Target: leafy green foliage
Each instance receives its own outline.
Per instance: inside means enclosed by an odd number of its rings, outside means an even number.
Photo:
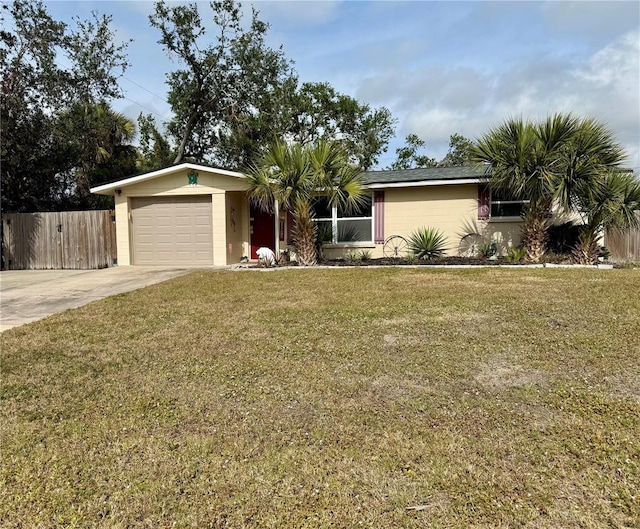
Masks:
[[[442,160],[438,164],[439,167],[458,167],[472,164],[471,153],[473,146],[473,142],[467,138],[457,133],[455,133],[450,136],[449,151]]]
[[[283,95],[282,88],[296,81],[291,68],[282,51],[269,48],[264,42],[268,25],[260,20],[254,9],[248,28],[243,23],[240,5],[231,0],[210,3],[215,34],[209,34],[206,23],[201,18],[197,4],[179,5],[168,5],[163,1],[158,1],[149,19],[152,26],[160,31],[161,37],[159,41],[170,57],[181,64],[181,68],[167,75],[168,99],[175,116],[166,126],[177,147],[174,163],[180,163],[186,156],[201,160],[209,156],[224,166],[236,168],[231,159],[249,161],[256,152],[245,152],[245,139],[250,148],[254,140],[265,139],[264,134],[272,140],[269,123],[264,125],[255,116],[273,115]]]
[[[111,127],[123,125],[122,118],[108,119],[107,100],[122,95],[116,81],[128,66],[125,52],[127,43],[116,45],[110,17],[93,14],[93,19],[86,21],[75,19],[75,28],[53,19],[43,3],[19,0],[1,7],[11,21],[0,34],[1,98],[0,114],[2,134],[2,211],[33,211],[93,206],[97,203],[88,193],[88,187],[102,178],[100,170],[108,166],[108,171],[127,173],[130,168],[128,152],[122,142],[128,140],[129,135],[111,134]],[[64,65],[58,59],[64,55]]]
[[[231,0],[210,3],[214,29],[212,34],[201,17],[197,4],[168,6],[164,1],[157,2],[149,22],[162,33],[160,41],[168,55],[180,63],[181,68],[167,75],[169,90],[168,100],[175,116],[167,125],[169,136],[176,146],[175,164],[188,157],[243,171],[263,151],[265,146],[279,140],[293,141],[307,146],[320,140],[339,141],[354,163],[366,169],[375,164],[393,135],[395,122],[387,108],[373,109],[351,97],[339,93],[327,83],[304,83],[298,87],[298,77],[281,49],[275,50],[267,46],[265,40],[269,26],[260,20],[254,9],[249,26],[244,24],[239,4]]]
[[[414,134],[408,134],[405,139],[406,145],[396,149],[397,160],[392,163],[389,169],[394,170],[402,170],[418,168],[437,167],[436,160],[426,155],[421,155],[417,152],[426,146],[426,142]]]
[[[365,170],[370,168],[377,163],[379,155],[386,150],[386,145],[394,133],[395,121],[387,108],[372,109],[369,105],[359,102],[350,96],[338,93],[329,83],[315,83],[305,82],[294,92],[281,110],[289,116],[281,132],[283,136],[303,145],[323,139],[328,140],[338,140],[353,161]]]
[[[175,153],[170,144],[167,140],[157,128],[155,121],[152,115],[145,115],[141,113],[138,118],[139,136],[138,171],[145,172],[160,169],[171,165],[175,157]]]
[[[523,261],[526,256],[527,252],[525,248],[521,246],[517,247],[512,247],[508,248],[506,257],[508,262],[513,263],[519,263]]]
[[[443,159],[439,162],[425,154],[418,154],[419,150],[426,148],[426,142],[414,134],[407,135],[405,139],[405,146],[396,149],[396,153],[397,159],[387,168],[391,170],[403,170],[419,168],[440,167],[452,167],[469,165],[472,163],[471,158],[471,151],[473,144],[470,140],[457,133],[453,133],[450,137],[449,150]]]
[[[638,206],[639,185],[633,182],[633,176],[620,171],[619,165],[625,160],[624,150],[616,141],[612,132],[602,124],[590,118],[577,118],[569,114],[558,113],[541,122],[525,121],[521,119],[511,119],[485,134],[472,149],[472,158],[477,162],[488,163],[491,169],[490,185],[513,196],[527,199],[522,239],[531,260],[537,262],[546,250],[547,217],[553,205],[562,213],[581,212],[587,230],[591,232],[590,238],[605,225],[624,227],[636,221],[631,209]]]
[[[320,140],[316,144],[303,146],[299,144],[288,145],[278,142],[271,145],[267,153],[252,166],[247,174],[248,192],[252,200],[266,210],[271,209],[277,201],[280,210],[293,212],[294,220],[294,239],[300,264],[307,266],[316,264],[318,255],[317,250],[317,229],[312,220],[313,211],[310,202],[314,196],[321,195],[327,196],[330,207],[336,206],[345,211],[351,211],[361,205],[364,199],[363,173],[359,168],[351,164],[347,152],[337,143]]]
[[[481,244],[479,251],[480,255],[485,258],[490,258],[495,256],[497,252],[497,246],[495,240],[490,242],[485,242]]]
[[[413,232],[408,239],[408,247],[415,257],[419,259],[432,259],[442,257],[447,249],[447,240],[443,233],[435,228],[423,227]]]

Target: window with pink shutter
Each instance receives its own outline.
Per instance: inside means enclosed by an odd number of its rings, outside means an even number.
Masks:
[[[384,191],[374,191],[374,242],[377,244],[383,244],[385,239],[384,234]]]
[[[478,211],[477,216],[478,220],[488,220],[490,216],[490,191],[488,187],[484,185],[478,185]]]

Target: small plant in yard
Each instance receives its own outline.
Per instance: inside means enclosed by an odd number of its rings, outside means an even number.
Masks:
[[[497,254],[497,245],[495,241],[491,241],[490,243],[485,243],[481,245],[480,249],[480,253],[482,257],[489,259]]]
[[[507,261],[511,263],[519,263],[523,261],[526,256],[526,249],[522,247],[509,247],[507,251]]]
[[[408,264],[414,264],[417,262],[417,258],[415,254],[413,252],[409,252],[405,255],[404,259],[404,263],[405,262]]]
[[[443,256],[447,249],[446,245],[447,243],[445,236],[438,230],[434,228],[424,227],[413,232],[408,240],[408,247],[417,259],[435,259]]]
[[[348,250],[345,255],[345,259],[349,262],[353,263],[359,261],[360,259],[360,255],[358,251],[354,250]]]
[[[594,264],[598,262],[598,256],[600,248],[597,241],[597,237],[594,233],[584,230],[580,235],[576,244],[572,250],[572,256],[576,263],[588,265],[589,264]]]
[[[369,250],[362,250],[359,255],[360,260],[364,262],[370,261],[372,257],[372,252]]]

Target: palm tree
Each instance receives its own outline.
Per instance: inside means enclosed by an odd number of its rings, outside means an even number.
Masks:
[[[598,242],[600,235],[607,231],[622,231],[640,227],[640,182],[631,171],[610,171],[602,176],[596,184],[578,195],[575,204],[575,208],[581,215],[584,224],[580,227],[578,241],[573,252],[575,259],[582,264],[593,264],[597,262],[600,246]]]
[[[559,212],[574,213],[578,204],[592,203],[584,199],[601,185],[606,175],[617,169],[624,159],[624,151],[616,142],[612,133],[603,125],[592,119],[580,119],[568,114],[558,113],[539,123],[517,119],[511,119],[484,135],[472,148],[472,160],[490,165],[490,186],[527,201],[523,214],[524,221],[521,237],[529,260],[538,262],[546,250],[548,220],[553,205]]]
[[[129,158],[135,159],[136,148],[130,144],[135,139],[136,131],[135,124],[123,114],[113,110],[107,102],[100,102],[96,104],[78,104],[73,107],[60,118],[60,126],[75,131],[75,138],[72,146],[77,164],[75,175],[77,185],[86,192],[93,185],[100,183],[93,178],[96,172],[103,166],[115,163],[120,159]]]
[[[251,200],[265,210],[272,209],[276,201],[280,210],[292,212],[294,225],[293,234],[299,265],[310,266],[317,264],[317,250],[316,246],[317,226],[313,220],[314,214],[311,202],[314,196],[326,196],[331,207],[336,206],[345,211],[357,209],[364,201],[364,188],[361,170],[351,164],[345,151],[335,142],[320,141],[314,145],[304,146],[297,144],[289,145],[277,142],[270,146],[265,156],[248,169],[247,178]]]

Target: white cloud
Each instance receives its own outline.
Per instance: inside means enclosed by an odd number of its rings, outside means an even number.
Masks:
[[[576,115],[594,117],[609,126],[629,154],[628,164],[633,167],[640,167],[640,59],[639,32],[633,31],[621,36],[582,61],[574,62],[569,58],[547,57],[533,58],[527,62],[504,65],[500,75],[491,75],[478,68],[451,68],[430,67],[417,71],[404,71],[400,68],[390,69],[383,74],[365,79],[359,88],[357,96],[374,104],[388,106],[399,119],[398,137],[403,138],[406,134],[414,133],[426,140],[430,155],[441,157],[446,151],[449,136],[456,132],[472,138],[480,136],[490,128],[511,117],[541,119],[554,112],[571,112]]]

